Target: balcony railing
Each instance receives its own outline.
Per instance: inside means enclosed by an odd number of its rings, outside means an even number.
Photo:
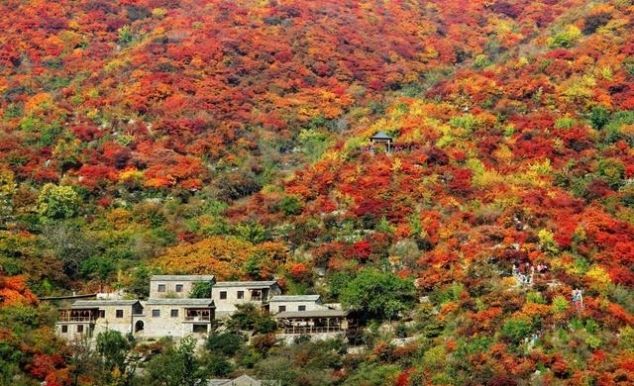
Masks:
[[[86,322],[95,323],[96,319],[96,317],[88,316],[60,316],[58,320],[58,321],[63,322]]]
[[[292,326],[290,327],[284,327],[283,330],[284,334],[291,334],[306,335],[310,334],[331,333],[344,332],[346,330],[339,326],[320,327],[302,326]]]
[[[212,319],[213,318],[209,315],[204,315],[206,316],[186,316],[185,319],[187,321],[192,321],[196,322],[203,321],[211,321]]]

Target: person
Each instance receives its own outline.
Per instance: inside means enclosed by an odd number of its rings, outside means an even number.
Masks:
[[[583,309],[583,299],[582,290],[575,288],[572,292],[572,300],[574,304],[577,311]]]

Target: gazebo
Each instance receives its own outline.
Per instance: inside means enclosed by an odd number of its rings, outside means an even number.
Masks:
[[[382,146],[384,147],[385,151],[389,152],[392,150],[393,138],[386,133],[382,131],[375,133],[370,139],[373,146],[373,147]]]

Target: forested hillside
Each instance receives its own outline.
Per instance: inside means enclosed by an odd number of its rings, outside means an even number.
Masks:
[[[605,385],[634,383],[634,5],[631,0],[491,0],[371,1],[335,0],[195,1],[191,0],[43,1],[8,0],[0,4],[0,187],[0,385],[179,385],[160,378],[165,366],[195,360],[198,377],[221,377],[246,373],[290,385]],[[143,297],[152,273],[212,273],[222,280],[276,280],[291,294],[320,294],[327,302],[341,302],[358,316],[362,325],[356,341],[285,344],[275,342],[261,315],[242,315],[253,335],[249,345],[238,330],[213,336],[197,358],[188,360],[186,348],[166,342],[128,345],[122,357],[142,356],[143,376],[130,376],[100,353],[82,352],[53,336],[57,305],[38,298],[119,289]],[[370,137],[381,130],[395,139],[390,152],[370,145]],[[530,268],[540,267],[529,284],[520,281]],[[577,288],[583,291],[583,305],[570,296]]]

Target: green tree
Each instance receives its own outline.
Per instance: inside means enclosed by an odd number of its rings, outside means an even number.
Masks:
[[[96,340],[96,351],[101,360],[103,370],[102,377],[106,384],[115,385],[129,385],[136,369],[137,357],[130,352],[133,346],[132,342],[125,338],[120,332],[112,330],[108,330],[98,334]]]
[[[14,180],[14,174],[9,170],[0,170],[0,229],[6,228],[6,227],[13,217],[13,198],[17,185]]]
[[[213,285],[210,281],[202,281],[200,282],[195,282],[192,287],[192,289],[189,294],[189,297],[192,298],[202,299],[211,298],[212,287]]]
[[[196,341],[191,337],[183,338],[177,348],[171,344],[161,353],[157,355],[149,361],[146,367],[146,375],[143,384],[154,386],[195,386],[201,384],[202,380],[208,375],[195,355],[195,349]]]
[[[386,319],[393,319],[402,312],[413,307],[415,300],[415,288],[413,282],[409,280],[402,279],[393,274],[388,272],[384,272],[374,269],[365,269],[358,274],[343,290],[341,294],[341,300],[345,306],[353,310],[359,311],[371,318]]]
[[[210,335],[206,343],[206,348],[214,353],[218,353],[227,356],[233,356],[242,346],[244,340],[242,336],[236,333],[228,332],[222,332],[224,333],[214,334]]]
[[[49,183],[44,185],[38,197],[37,203],[39,213],[43,216],[52,219],[61,219],[73,217],[78,213],[78,209],[81,201],[79,196],[71,186],[59,186]]]

